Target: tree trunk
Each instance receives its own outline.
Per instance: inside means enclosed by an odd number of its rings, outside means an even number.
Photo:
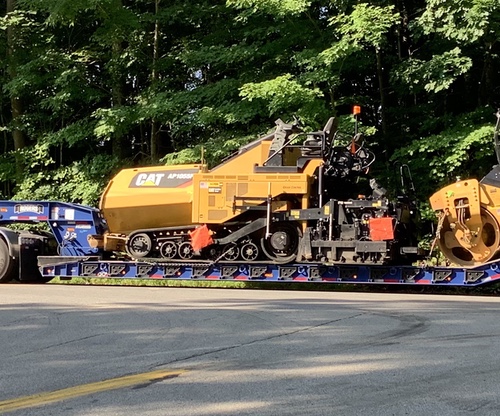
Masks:
[[[376,49],[377,73],[379,86],[380,96],[380,113],[382,132],[385,137],[387,134],[386,105],[387,105],[386,100],[385,86],[383,68],[381,52],[379,48]]]
[[[153,52],[151,80],[151,84],[154,86],[158,80],[157,63],[159,55],[159,45],[160,31],[158,17],[160,0],[155,0],[155,22],[153,38]],[[150,153],[151,158],[153,162],[157,162],[159,158],[159,124],[157,120],[153,119],[151,121]]]
[[[478,93],[478,106],[493,105],[494,85],[495,74],[492,53],[494,43],[486,44],[486,52],[484,55],[484,61],[481,79],[481,84]]]
[[[396,3],[396,10],[399,14],[401,18],[400,23],[397,30],[397,42],[398,56],[399,60],[403,60],[408,58],[411,54],[410,45],[411,34],[409,26],[411,19],[410,14],[412,9],[410,4],[408,7],[405,0],[397,0]]]
[[[16,152],[26,147],[26,140],[22,128],[23,105],[20,97],[16,96],[11,96],[10,99],[12,119],[12,130],[13,146],[16,153],[16,176],[19,181],[21,179],[24,169],[23,158]],[[7,40],[7,53],[8,73],[11,80],[15,78],[17,74],[16,43],[16,31],[14,27],[10,26],[6,30]],[[6,14],[14,12],[16,7],[15,0],[7,0]]]
[[[122,106],[124,101],[124,96],[121,77],[115,64],[112,69],[111,80],[112,78],[112,107],[116,109]],[[126,148],[123,134],[119,133],[114,136],[112,140],[112,152],[114,156],[121,160],[126,156]],[[114,40],[112,47],[112,60],[115,62],[119,61],[123,49],[121,40]]]
[[[116,38],[112,40],[111,57],[113,63],[110,68],[111,90],[112,88],[111,94],[112,102],[111,104],[112,108],[116,109],[122,106],[124,102],[124,94],[123,81],[119,64],[122,52],[123,52],[123,40],[120,38]],[[125,139],[122,133],[116,133],[112,139],[112,151],[113,155],[120,160],[124,159],[127,155],[129,146],[125,146]],[[122,0],[115,0],[115,4],[116,8],[123,8]]]

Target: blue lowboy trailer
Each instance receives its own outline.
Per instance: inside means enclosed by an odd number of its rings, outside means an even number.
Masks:
[[[295,282],[353,283],[402,285],[433,285],[470,287],[488,284],[500,279],[500,260],[469,268],[463,267],[434,267],[401,265],[331,264],[323,262],[291,263],[286,265],[263,261],[244,262],[221,260],[189,260],[163,263],[160,259],[146,259],[134,260],[121,256],[102,252],[91,243],[93,236],[103,234],[107,228],[105,220],[97,209],[79,204],[49,201],[0,201],[0,279],[0,283],[15,280],[23,282],[46,282],[55,277],[66,279],[77,277],[142,279],[212,280]],[[12,224],[32,224],[29,230],[6,228]],[[46,229],[40,231],[40,224],[44,224]]]

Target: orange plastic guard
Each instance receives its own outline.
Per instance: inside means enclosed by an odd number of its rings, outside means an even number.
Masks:
[[[390,217],[383,217],[379,218],[370,218],[369,222],[370,230],[370,236],[372,241],[393,240],[394,238],[393,219]]]
[[[189,233],[191,238],[191,244],[194,251],[198,251],[205,247],[210,246],[208,245],[213,244],[213,240],[210,231],[206,225],[204,225],[197,228]]]

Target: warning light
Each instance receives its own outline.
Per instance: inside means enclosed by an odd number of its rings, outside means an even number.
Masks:
[[[361,106],[358,105],[354,105],[353,108],[353,115],[356,116],[360,114],[361,112]]]

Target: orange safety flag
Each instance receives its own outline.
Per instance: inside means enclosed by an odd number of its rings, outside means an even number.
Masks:
[[[389,217],[382,217],[380,218],[370,218],[369,222],[370,232],[370,237],[372,241],[394,240],[394,233],[393,218]]]
[[[210,231],[207,226],[208,225],[204,225],[199,227],[194,230],[189,232],[191,239],[191,244],[194,251],[198,251],[214,243]]]

